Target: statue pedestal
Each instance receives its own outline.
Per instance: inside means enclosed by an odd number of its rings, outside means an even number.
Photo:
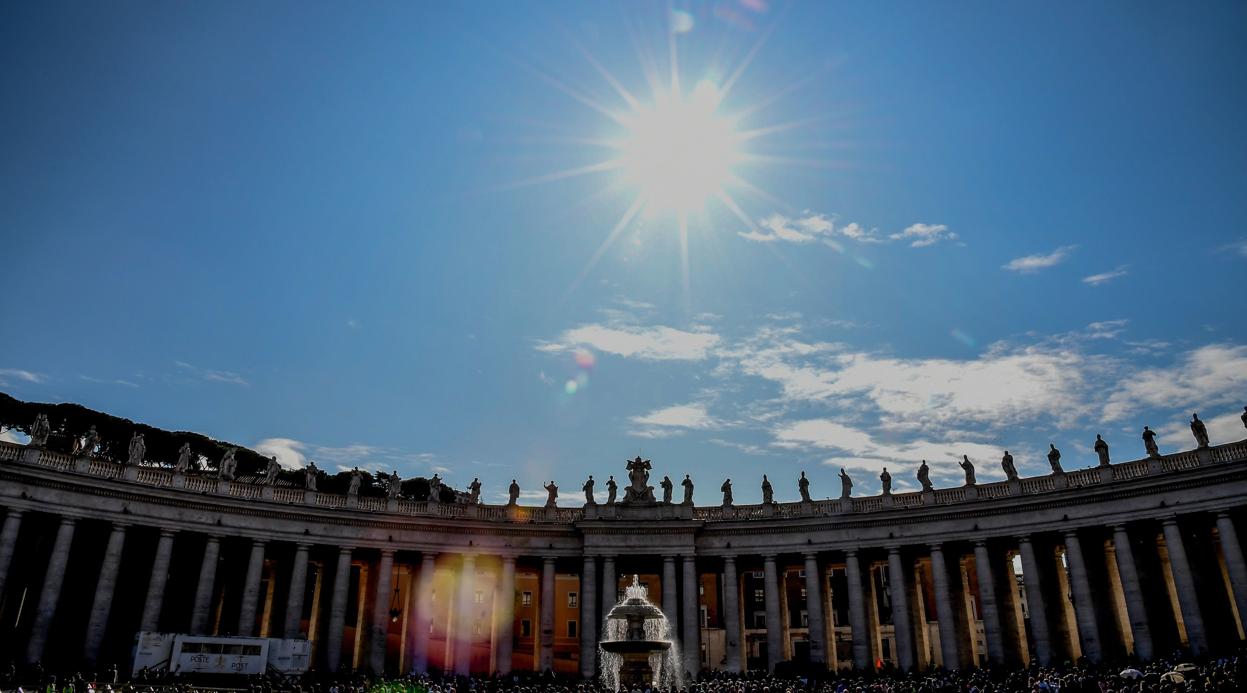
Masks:
[[[978,500],[978,490],[976,485],[972,484],[965,485],[965,500]]]
[[[1059,490],[1068,488],[1068,480],[1064,472],[1055,472],[1052,474],[1053,480],[1053,489]]]
[[[223,495],[229,495],[230,491],[231,481],[223,478],[219,478],[216,487],[216,493]]]
[[[1207,446],[1197,448],[1196,453],[1200,465],[1209,465],[1213,463],[1213,459],[1211,453],[1211,449]]]
[[[312,490],[304,490],[304,498],[303,500],[304,504],[313,506],[317,505],[317,492]]]
[[[836,501],[836,512],[839,514],[846,514],[852,512],[852,502],[851,497],[842,497]]]
[[[41,452],[40,448],[30,446],[23,450],[20,460],[24,463],[29,464],[37,464],[39,460]]]
[[[262,500],[272,500],[274,496],[274,490],[272,485],[266,485],[261,488],[261,492],[260,496]]]
[[[1162,457],[1158,456],[1149,456],[1147,461],[1148,475],[1157,475],[1163,473],[1163,466]]]
[[[474,519],[479,517],[479,506],[475,504],[465,505],[463,517],[469,519]]]
[[[1110,465],[1103,465],[1099,467],[1098,466],[1100,483],[1108,483],[1113,481],[1113,472]]]
[[[775,503],[767,503],[762,505],[762,515],[765,517],[773,517],[776,513]]]
[[[1018,496],[1022,495],[1022,484],[1020,479],[1012,479],[1007,482],[1010,496]]]
[[[802,501],[799,507],[801,516],[809,516],[814,515],[815,507],[812,501]]]
[[[73,472],[84,474],[89,473],[90,461],[89,457],[84,456],[74,457],[73,464]]]
[[[184,474],[178,472],[174,472],[172,478],[171,487],[181,489],[186,487],[186,478]]]
[[[730,504],[725,505],[721,506],[722,516],[728,519],[736,517],[736,512],[734,506]]]
[[[398,508],[398,499],[392,498],[387,498],[386,505],[386,512],[397,512]]]
[[[359,505],[358,496],[357,494],[348,494],[346,498],[345,505],[346,508],[358,508]]]
[[[925,506],[935,506],[935,495],[933,490],[923,490],[922,493],[922,504]]]
[[[138,465],[130,465],[128,464],[123,466],[121,474],[121,479],[128,481],[137,482],[138,478]]]

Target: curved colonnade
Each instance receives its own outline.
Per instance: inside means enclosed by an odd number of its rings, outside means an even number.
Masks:
[[[1184,646],[1197,653],[1229,650],[1243,638],[1247,617],[1247,568],[1236,528],[1247,508],[1247,441],[1053,475],[923,492],[783,504],[701,507],[657,503],[566,508],[442,504],[324,494],[74,457],[32,447],[0,444],[0,620],[0,656],[57,666],[127,661],[139,631],[308,638],[315,670],[502,672],[527,669],[595,674],[598,631],[626,576],[638,573],[681,636],[685,670],[765,668],[787,660],[854,668],[1043,664],[1083,656],[1095,660],[1132,654],[1144,659]]]

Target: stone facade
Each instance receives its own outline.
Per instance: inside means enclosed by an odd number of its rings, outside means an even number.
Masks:
[[[1011,481],[838,500],[704,507],[659,503],[558,508],[433,503],[328,494],[65,455],[33,447],[0,444],[0,656],[57,666],[126,661],[139,630],[309,638],[313,643],[313,668],[325,670],[500,672],[543,668],[592,675],[601,620],[630,574],[640,575],[681,635],[686,670],[766,668],[786,659],[857,668],[1052,662],[1079,655],[1097,659],[1132,653],[1145,659],[1183,645],[1198,653],[1230,649],[1242,638],[1247,610],[1247,569],[1236,527],[1247,507],[1247,440],[1159,457]]]

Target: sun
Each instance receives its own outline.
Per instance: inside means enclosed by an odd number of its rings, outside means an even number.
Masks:
[[[739,137],[732,119],[719,113],[720,94],[716,84],[703,80],[687,96],[674,90],[659,94],[652,105],[636,104],[631,112],[621,115],[619,120],[627,133],[618,145],[620,166],[624,180],[636,188],[648,211],[687,213],[702,209],[710,198],[720,196],[733,175],[733,167],[740,162]]]

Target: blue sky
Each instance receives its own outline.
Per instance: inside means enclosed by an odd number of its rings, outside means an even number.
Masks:
[[[555,478],[569,503],[586,475],[621,474],[624,458],[644,454],[661,474],[694,476],[699,504],[717,503],[719,483],[731,476],[739,503],[758,500],[761,474],[771,474],[779,500],[796,498],[795,477],[805,469],[816,497],[838,494],[837,471],[848,466],[861,493],[875,492],[884,464],[904,489],[922,457],[945,484],[957,481],[962,453],[978,462],[980,482],[1000,478],[999,451],[1010,448],[1024,473],[1044,471],[1047,443],[1062,448],[1067,469],[1094,464],[1091,442],[1102,432],[1119,460],[1142,456],[1141,425],[1161,429],[1165,448],[1191,446],[1185,420],[1198,409],[1218,442],[1245,437],[1237,416],[1247,402],[1247,335],[1241,305],[1247,266],[1247,98],[1243,3],[1108,2],[1059,6],[986,3],[848,4],[723,0],[717,3],[645,3],[370,3],[365,10],[337,3],[9,3],[0,8],[1,218],[5,338],[0,341],[0,390],[31,400],[76,402],[162,427],[193,430],[278,453],[284,463],[398,468],[405,477],[439,471],[460,488],[477,475],[495,500],[514,476],[530,494]],[[746,183],[726,191],[739,214],[715,198],[689,217],[684,251],[676,214],[645,208],[602,245],[639,193],[620,170],[557,176],[610,159],[627,103],[604,72],[644,105],[653,102],[646,69],[668,88],[673,45],[682,92],[703,81],[720,88],[716,113],[755,136],[731,171]]]

